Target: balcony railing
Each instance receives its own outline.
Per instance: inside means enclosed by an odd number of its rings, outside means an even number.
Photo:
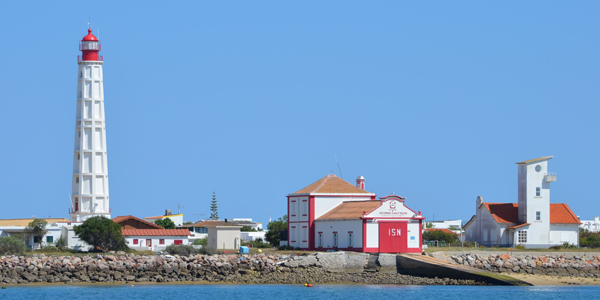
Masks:
[[[552,182],[556,182],[557,180],[557,174],[553,172],[548,172],[550,173],[545,173],[544,180],[547,183]]]
[[[83,61],[82,56],[80,55],[77,56],[77,61],[79,62]],[[103,56],[98,56],[98,60],[96,61],[103,61]]]

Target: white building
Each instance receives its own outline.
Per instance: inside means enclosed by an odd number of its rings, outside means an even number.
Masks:
[[[240,245],[241,241],[241,226],[230,222],[222,221],[211,220],[209,221],[205,221],[199,222],[194,225],[198,228],[206,228],[207,234],[207,245],[216,249],[223,250],[238,249]]]
[[[356,186],[334,175],[328,175],[318,181],[294,193],[288,195],[288,245],[308,250],[322,250],[335,249],[364,252],[385,252],[396,253],[413,252],[420,253],[422,249],[422,240],[421,235],[423,216],[404,205],[405,198],[395,195],[389,195],[376,200],[376,194],[364,191],[365,179],[361,176],[357,177]]]
[[[103,85],[103,58],[97,54],[101,49],[100,41],[88,29],[88,33],[79,44],[82,55],[78,57],[78,81],[76,119],[75,142],[73,156],[73,169],[70,217],[72,221],[83,221],[94,216],[110,217],[107,160],[106,134]]]
[[[583,229],[587,230],[591,232],[600,232],[600,217],[594,217],[594,219],[592,220],[583,220],[579,221],[582,223],[580,226],[581,229]]]
[[[47,231],[43,237],[39,238],[35,238],[27,233],[26,229],[29,223],[36,219],[34,218],[27,218],[23,219],[8,219],[0,220],[0,236],[21,235],[25,237],[25,243],[29,248],[36,249],[47,246],[55,246],[56,242],[62,237],[67,243],[67,235],[64,230],[65,226],[71,229],[71,234],[74,235],[72,231],[72,226],[80,223],[68,221],[70,220],[63,218],[43,218],[47,223],[45,228]],[[69,245],[71,244],[66,243],[67,248],[74,248]]]
[[[456,234],[460,234],[462,229],[462,220],[445,220],[441,221],[430,221],[426,222],[427,227],[428,226],[430,225],[433,226],[429,228],[442,229],[448,229]]]
[[[473,241],[486,246],[507,246],[522,245],[528,248],[547,248],[554,245],[561,245],[565,243],[579,245],[578,232],[579,220],[567,205],[563,203],[557,204],[550,204],[550,183],[556,181],[556,174],[548,172],[548,162],[553,156],[548,156],[517,163],[518,167],[518,203],[486,203],[481,196],[477,197],[476,206],[476,213],[464,227],[466,234],[466,240]]]
[[[137,218],[131,215],[119,216],[111,220],[121,226],[122,234],[125,238],[126,242],[130,248],[140,251],[146,250],[155,251],[159,251],[163,250],[170,245],[185,245],[189,244],[190,231],[187,229],[165,229],[162,227],[151,222]]]

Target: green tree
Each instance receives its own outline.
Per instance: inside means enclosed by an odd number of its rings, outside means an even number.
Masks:
[[[15,237],[11,236],[7,236],[5,237],[0,237],[0,254],[5,255],[22,255],[24,252],[27,246],[25,244],[22,239]]]
[[[219,218],[217,208],[217,204],[216,195],[214,191],[213,190],[213,195],[210,208],[211,213],[209,219],[210,220],[219,220]]]
[[[155,221],[154,223],[166,229],[175,229],[176,227],[174,222],[169,218],[163,218],[165,219],[160,219]]]
[[[120,225],[103,216],[97,216],[88,219],[81,225],[74,227],[74,231],[78,235],[80,239],[84,241],[95,249],[99,249],[105,252],[110,251],[127,250],[127,248],[124,237],[123,238]]]
[[[29,223],[25,229],[25,231],[29,236],[33,236],[34,242],[35,243],[42,243],[42,239],[43,237],[47,232],[46,228],[47,224],[47,221],[43,219],[35,219]]]
[[[281,218],[275,221],[270,222],[267,227],[268,229],[267,234],[266,232],[265,238],[271,245],[275,247],[279,247],[279,245],[281,238],[281,232],[283,231],[287,231],[288,227],[288,224],[287,215],[286,215]]]
[[[247,225],[243,225],[245,226],[242,226],[241,231],[244,232],[256,232],[257,230],[251,226]]]
[[[427,231],[422,234],[423,241],[435,241],[433,240],[441,241],[445,241],[449,244],[458,242],[458,236],[454,234],[445,232],[440,230],[435,230],[431,231]]]
[[[434,225],[430,222],[426,222],[426,227],[427,229],[432,228],[434,228]]]

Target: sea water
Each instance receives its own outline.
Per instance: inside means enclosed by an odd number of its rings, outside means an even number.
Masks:
[[[490,286],[408,286],[386,285],[318,285],[308,288],[301,285],[219,285],[133,285],[90,285],[58,286],[9,286],[5,289],[0,290],[0,299],[58,299],[62,300],[97,299],[108,299],[112,300],[127,299],[174,299],[178,300],[193,299],[302,299],[306,300],[319,299],[374,299],[378,300],[399,298],[420,300],[429,299],[517,299],[521,300],[560,299],[600,299],[600,286],[560,286],[516,287]]]

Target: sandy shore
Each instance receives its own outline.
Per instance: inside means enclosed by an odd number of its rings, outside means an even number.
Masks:
[[[571,277],[569,276],[548,276],[546,275],[514,274],[509,275],[510,276],[523,281],[527,282],[536,286],[550,286],[573,285],[600,285],[600,279],[596,278]]]

